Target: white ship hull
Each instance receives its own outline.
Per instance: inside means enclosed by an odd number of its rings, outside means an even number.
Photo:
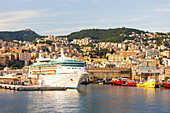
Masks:
[[[85,78],[88,74],[86,73],[82,74],[76,73],[74,74],[65,74],[51,75],[47,76],[49,75],[44,75],[46,76],[40,75],[39,78],[39,85],[44,86],[60,87],[63,87],[75,89],[78,88],[78,87],[80,84]]]
[[[38,59],[36,59],[37,62],[29,66],[29,72],[28,76],[31,78],[38,78],[39,85],[42,86],[47,86],[60,87],[73,88],[77,88],[79,85],[85,78],[88,74],[85,68],[85,64],[83,61],[79,61],[69,58],[65,57],[63,52],[61,50],[61,57],[57,58],[58,59],[44,58],[44,54],[41,52]]]

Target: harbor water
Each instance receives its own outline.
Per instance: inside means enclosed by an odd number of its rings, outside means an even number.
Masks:
[[[121,113],[119,112],[127,113],[125,112],[134,113],[134,112],[141,113],[148,112],[157,113],[170,112],[170,89],[154,88],[127,87],[123,86],[98,85],[80,85],[79,89],[68,89],[64,91],[16,91],[10,90],[0,89],[0,112],[36,112],[58,112],[89,113],[98,113],[96,112],[105,113]]]

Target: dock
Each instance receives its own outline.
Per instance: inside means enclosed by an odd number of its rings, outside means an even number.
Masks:
[[[66,90],[66,87],[59,87],[45,86],[31,85],[14,85],[4,84],[0,84],[0,88],[12,90],[21,91],[55,91],[62,90]]]

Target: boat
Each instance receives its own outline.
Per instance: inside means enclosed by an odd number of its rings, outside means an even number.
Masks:
[[[120,86],[126,83],[123,81],[124,80],[117,78],[119,79],[112,79],[111,82],[112,85]]]
[[[142,82],[140,82],[135,85],[138,87],[144,87],[144,83]]]
[[[164,88],[166,88],[170,89],[170,79],[168,79],[164,86]]]
[[[140,75],[140,81],[135,85],[138,87],[144,87],[144,81]]]
[[[90,83],[89,79],[85,78],[81,83],[81,84],[86,85],[90,84]]]
[[[141,87],[150,88],[159,88],[159,84],[157,84],[156,80],[152,78],[148,77],[148,80],[144,81],[143,80],[142,82],[140,77],[140,82],[136,84],[137,87]]]
[[[160,87],[156,84],[156,80],[154,79],[149,79],[144,83],[144,87],[151,88],[158,88]]]
[[[127,86],[136,87],[137,83],[136,81],[131,80],[127,81],[124,85],[123,83],[123,86]]]
[[[64,56],[63,49],[61,49],[61,57],[57,58],[58,59],[48,58],[44,58],[44,55],[42,51],[40,51],[39,56],[40,57],[36,59],[37,62],[29,66],[29,72],[28,77],[32,78],[30,79],[30,80],[34,80],[32,79],[33,78],[37,80],[38,78],[39,85],[46,86],[61,87],[72,88],[76,89],[85,78],[88,74],[85,68],[85,63],[82,61],[78,61]]]
[[[155,88],[156,87],[156,83],[155,80],[150,79],[144,83],[144,87],[151,88]]]
[[[129,78],[125,81],[125,85],[124,83],[123,86],[127,86],[136,87],[137,83],[135,80],[132,80],[132,75],[129,75]]]
[[[109,85],[113,83],[110,81],[103,81],[103,85],[106,85],[104,84]]]

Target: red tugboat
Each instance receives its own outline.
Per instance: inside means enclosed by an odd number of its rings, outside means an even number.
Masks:
[[[164,86],[164,88],[166,88],[170,89],[170,79],[168,79]]]
[[[111,81],[112,85],[119,85],[120,86],[124,84],[125,82],[121,79],[117,78],[119,79],[112,79]]]
[[[136,87],[137,83],[136,81],[130,80],[129,81],[122,85],[127,86]]]
[[[124,84],[123,85],[123,86],[127,86],[136,87],[137,83],[136,81],[132,80],[132,75],[129,75],[129,80]]]

